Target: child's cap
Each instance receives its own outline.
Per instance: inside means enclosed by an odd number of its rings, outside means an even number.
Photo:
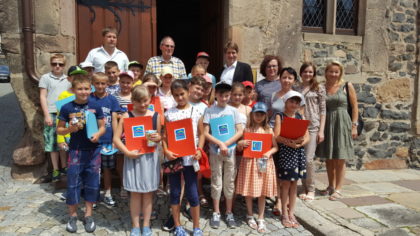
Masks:
[[[78,66],[71,66],[68,70],[68,71],[67,75],[70,76],[78,74],[87,75],[88,73],[84,70],[82,69]]]
[[[299,101],[303,101],[303,99],[304,99],[302,94],[296,91],[291,90],[291,91],[288,92],[284,95],[283,100],[285,102],[289,99],[293,97],[297,97],[301,100]]]
[[[120,78],[124,76],[127,76],[133,80],[134,80],[134,73],[131,71],[126,71],[128,72],[123,72],[119,74],[119,76]]]
[[[172,68],[170,67],[164,66],[166,67],[163,67],[161,72],[161,76],[166,76],[164,75],[171,74],[169,75],[174,76]]]
[[[254,89],[254,84],[252,82],[248,81],[243,81],[242,83],[246,89],[246,87],[252,87],[250,88]]]
[[[137,61],[131,61],[130,63],[129,61],[128,67],[133,66],[137,66],[143,68],[143,65]]]
[[[209,59],[210,58],[209,54],[203,51],[201,52],[199,52],[196,57],[197,58],[204,58]]]
[[[80,62],[79,67],[84,68],[94,68],[93,64],[90,62],[88,62],[86,61],[81,63]]]
[[[212,79],[208,76],[206,75],[203,76],[203,77],[207,83],[213,83]]]
[[[228,91],[232,90],[232,86],[224,82],[220,82],[216,84],[215,89],[216,92],[220,90],[228,90]]]
[[[259,102],[255,103],[252,109],[253,114],[255,112],[260,112],[267,113],[267,109],[268,111],[266,104],[262,102]]]

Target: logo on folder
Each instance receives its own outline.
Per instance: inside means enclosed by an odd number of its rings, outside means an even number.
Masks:
[[[179,128],[181,129],[176,129],[174,130],[175,136],[175,140],[178,141],[185,140],[186,138],[186,133],[185,128]]]
[[[133,138],[136,138],[145,137],[145,134],[144,125],[140,125],[136,126],[133,126],[132,128]]]
[[[262,141],[252,141],[251,146],[251,151],[257,152],[261,152],[262,150],[262,143],[263,145]]]
[[[220,124],[222,125],[218,125],[219,136],[220,135],[225,135],[229,134],[228,125],[229,124]]]
[[[156,111],[155,110],[154,104],[149,104],[148,109],[148,110],[152,111]]]

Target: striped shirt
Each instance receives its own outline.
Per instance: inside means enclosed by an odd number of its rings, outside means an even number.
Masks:
[[[179,59],[175,57],[171,57],[171,58],[168,62],[164,61],[163,57],[161,56],[154,56],[156,57],[152,57],[148,60],[145,72],[145,74],[152,73],[159,77],[162,69],[165,66],[171,67],[173,71],[175,80],[176,79],[182,79],[187,77],[185,67],[183,62]]]

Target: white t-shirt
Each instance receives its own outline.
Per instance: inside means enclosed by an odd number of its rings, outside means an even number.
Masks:
[[[193,131],[194,135],[195,145],[197,147],[199,141],[198,134],[198,122],[201,117],[202,117],[202,113],[197,109],[192,106],[189,107],[191,108],[181,110],[176,107],[171,108],[165,112],[165,117],[167,121],[171,122],[190,118],[192,119]],[[193,156],[186,156],[184,157],[183,158],[183,165],[186,166],[191,166],[193,163]]]

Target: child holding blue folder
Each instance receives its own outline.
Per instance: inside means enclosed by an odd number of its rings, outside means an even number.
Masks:
[[[67,190],[66,203],[68,206],[70,217],[66,227],[67,231],[73,233],[77,231],[77,207],[80,200],[80,195],[83,195],[85,202],[86,210],[84,220],[84,225],[86,232],[92,232],[97,228],[92,217],[93,204],[99,199],[100,175],[100,165],[101,163],[99,139],[105,132],[104,117],[101,107],[88,99],[91,91],[91,85],[90,81],[86,75],[83,75],[74,79],[72,83],[72,89],[75,95],[76,99],[73,101],[64,105],[60,111],[57,133],[61,135],[71,134],[69,146],[69,152],[67,178]],[[86,111],[94,113],[96,117],[99,129],[92,137],[87,138],[86,119],[85,115]],[[82,186],[84,190],[82,194],[81,191]],[[65,126],[68,122],[68,127]]]
[[[220,210],[219,205],[222,189],[226,200],[226,222],[229,228],[236,228],[236,223],[232,211],[233,199],[235,184],[236,171],[235,150],[235,145],[237,141],[243,135],[243,128],[239,114],[237,109],[227,104],[230,98],[232,86],[223,82],[216,85],[215,88],[217,103],[205,111],[203,120],[204,126],[204,134],[207,141],[209,141],[210,153],[211,177],[211,194],[213,201],[214,212],[210,221],[210,226],[217,229],[220,225]]]

